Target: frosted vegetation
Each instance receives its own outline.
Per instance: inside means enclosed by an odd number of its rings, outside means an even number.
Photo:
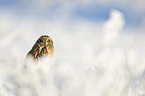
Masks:
[[[111,10],[110,17],[107,21],[103,22],[95,22],[97,23],[82,20],[78,21],[70,21],[62,22],[61,20],[55,21],[48,20],[28,17],[24,19],[21,19],[15,15],[3,14],[0,19],[0,48],[1,52],[0,57],[0,96],[145,96],[145,73],[144,75],[145,68],[145,54],[144,50],[145,48],[144,39],[145,35],[140,32],[134,32],[137,30],[125,30],[125,20],[123,14],[116,10]],[[55,48],[55,52],[53,57],[51,60],[48,58],[44,58],[39,62],[32,62],[25,59],[26,53],[30,50],[37,39],[43,34],[47,34],[53,39]]]

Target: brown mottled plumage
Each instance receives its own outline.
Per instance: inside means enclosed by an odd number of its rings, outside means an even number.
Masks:
[[[32,48],[28,53],[27,56],[31,56],[34,60],[40,59],[41,57],[46,56],[52,57],[54,52],[54,48],[52,39],[48,36],[46,35],[44,35],[40,37],[36,42]]]

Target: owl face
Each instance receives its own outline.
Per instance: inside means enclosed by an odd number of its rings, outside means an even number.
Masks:
[[[48,36],[42,36],[37,40],[36,45],[38,45],[40,47],[49,47],[53,46],[53,42],[51,38]]]
[[[29,56],[30,54],[32,58],[33,57],[35,59],[39,59],[44,56],[49,56],[49,57],[53,56],[54,50],[53,42],[51,38],[49,36],[45,35],[43,36],[41,36],[36,42],[33,47],[28,54]]]

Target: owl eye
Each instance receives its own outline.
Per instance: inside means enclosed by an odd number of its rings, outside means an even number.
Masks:
[[[50,42],[50,39],[48,39],[48,42]]]
[[[41,39],[38,41],[43,43],[43,40]]]

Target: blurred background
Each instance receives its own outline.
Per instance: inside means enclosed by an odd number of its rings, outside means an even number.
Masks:
[[[145,26],[145,0],[73,0],[5,0],[0,0],[0,71],[0,96],[71,96],[145,96],[145,41],[145,32],[144,34]],[[41,35],[49,35],[54,41],[55,52],[52,60],[45,60],[39,64],[34,64],[32,61],[28,66],[28,70],[23,73],[23,66],[25,63],[25,57],[36,41]]]

